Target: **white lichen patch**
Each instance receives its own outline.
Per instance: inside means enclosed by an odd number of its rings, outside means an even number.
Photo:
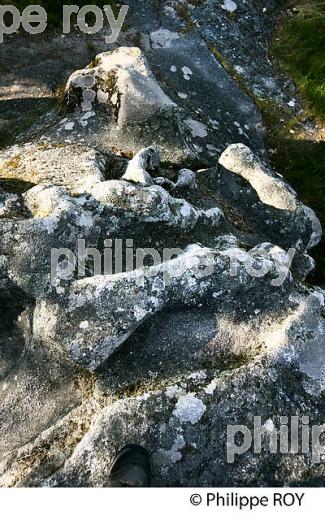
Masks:
[[[189,67],[185,66],[183,67],[182,68],[183,74],[186,75],[192,75],[193,73],[191,69]]]
[[[212,145],[214,144],[207,144],[206,146],[209,151],[215,153],[213,152],[217,153],[218,151],[216,147],[214,146]]]
[[[175,386],[171,386],[166,389],[165,394],[167,398],[172,399],[176,397],[178,398],[186,393],[185,390],[177,385],[173,385]]]
[[[73,130],[74,126],[74,122],[70,122],[66,124],[65,124],[64,128],[66,131],[70,131]]]
[[[222,6],[221,4],[222,9],[223,9],[230,13],[234,13],[237,9],[238,6],[237,5],[233,0],[224,0],[224,2]]]
[[[163,48],[167,47],[171,47],[173,41],[179,38],[179,34],[163,28],[160,28],[150,34],[150,39],[152,48],[155,49]]]
[[[196,120],[189,118],[185,121],[186,124],[190,129],[193,137],[205,138],[208,134],[207,131],[207,127],[202,123]]]
[[[206,379],[207,375],[205,370],[201,370],[201,371],[194,372],[189,376],[190,378],[191,379],[197,382],[203,381]]]
[[[189,67],[185,66],[183,67],[182,68],[183,76],[185,80],[189,81],[191,78],[191,77],[193,74],[192,70]]]
[[[139,306],[135,306],[134,309],[134,315],[137,321],[139,321],[143,320],[146,316],[147,315],[147,311],[143,308]]]
[[[100,103],[106,103],[108,101],[109,95],[108,93],[103,91],[100,88],[97,93],[97,98]]]
[[[178,434],[172,447],[168,450],[163,449],[159,449],[156,455],[157,460],[162,467],[162,473],[165,474],[167,468],[172,465],[178,462],[182,459],[182,454],[180,450],[184,448],[186,444],[184,438],[181,434]]]
[[[219,127],[220,126],[218,121],[213,119],[209,119],[210,124],[211,124],[214,129],[218,129]]]
[[[89,328],[89,323],[88,321],[84,321],[80,323],[79,327],[81,330],[85,330]]]
[[[172,414],[182,422],[189,422],[194,425],[197,424],[202,417],[206,410],[206,407],[201,399],[197,398],[194,393],[190,393],[180,397]]]
[[[91,111],[90,111],[86,113],[82,116],[81,121],[84,121],[89,119],[94,116],[95,116],[95,112]]]
[[[208,395],[213,395],[213,394],[217,387],[217,379],[213,379],[204,389],[205,393]]]

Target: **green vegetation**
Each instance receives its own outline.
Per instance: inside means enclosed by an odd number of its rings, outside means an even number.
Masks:
[[[273,53],[280,61],[283,66],[290,74],[298,86],[312,113],[319,119],[325,120],[325,1],[301,1],[295,3],[297,11],[296,15],[286,20],[281,27],[274,42],[273,49]]]
[[[303,0],[293,2],[297,12],[293,17],[287,18],[282,22],[272,47],[272,52],[278,60],[280,65],[290,74],[298,87],[305,103],[306,111],[304,118],[313,116],[320,127],[325,125],[325,5],[323,1],[312,2]],[[269,131],[268,140],[268,147],[271,151],[270,159],[274,166],[293,186],[302,200],[315,210],[325,230],[325,149],[324,130],[319,132],[319,141],[312,141],[304,135],[299,120],[288,116],[285,110],[274,106],[270,102],[262,100],[256,100]],[[316,259],[317,269],[309,281],[321,285],[325,285],[325,238],[318,247],[312,250],[312,256]]]

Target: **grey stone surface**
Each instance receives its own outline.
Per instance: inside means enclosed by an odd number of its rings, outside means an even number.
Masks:
[[[304,206],[287,182],[271,169],[266,160],[260,116],[253,101],[218,61],[219,49],[250,88],[286,104],[293,89],[267,59],[267,41],[279,10],[277,1],[259,2],[223,2],[137,2],[131,1],[128,25],[115,46],[103,47],[102,35],[94,38],[94,56],[88,56],[87,39],[74,34],[62,40],[56,36],[45,42],[34,66],[35,47],[24,44],[12,73],[17,80],[17,95],[8,88],[13,76],[7,70],[1,81],[6,100],[18,111],[17,96],[48,97],[52,79],[66,82],[61,106],[50,111],[0,154],[0,486],[106,486],[109,468],[116,451],[128,443],[139,443],[149,448],[153,463],[153,483],[157,486],[216,486],[323,485],[325,464],[315,462],[311,454],[268,453],[266,440],[270,432],[279,432],[281,416],[309,416],[311,425],[324,423],[324,292],[303,282],[313,266],[312,251],[322,234],[315,212]],[[257,415],[263,424],[262,453],[245,452],[232,463],[227,460],[227,426],[240,424],[252,429]],[[155,248],[158,257],[142,256],[143,266],[123,267],[127,255],[109,257],[110,274],[93,260],[104,255],[115,241],[132,242],[133,250]],[[0,51],[8,63],[23,40],[11,38]],[[81,256],[84,269],[74,262],[79,249],[78,240],[93,251]],[[174,247],[180,256],[163,256]],[[8,125],[5,115],[0,124]]]

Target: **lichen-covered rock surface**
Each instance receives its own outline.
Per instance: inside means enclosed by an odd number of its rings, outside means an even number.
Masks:
[[[59,65],[68,75],[61,106],[45,114],[33,128],[0,153],[0,486],[106,486],[110,464],[117,450],[130,442],[142,444],[152,453],[154,486],[214,486],[321,485],[325,478],[324,465],[308,453],[268,453],[266,440],[271,431],[279,432],[281,417],[310,417],[310,425],[325,423],[325,379],[324,292],[304,281],[313,268],[312,249],[320,240],[322,229],[315,213],[300,201],[291,186],[267,163],[260,115],[252,100],[219,62],[216,45],[249,84],[286,104],[292,86],[274,71],[267,54],[267,39],[271,32],[278,2],[238,2],[231,13],[222,2],[211,1],[130,2],[128,26],[117,43],[71,75],[71,62]],[[255,418],[260,416],[263,425],[261,454],[248,450],[231,462],[227,458],[227,425],[242,425],[253,431]],[[14,40],[5,44],[9,50],[17,45]],[[249,46],[253,30],[256,46]],[[17,71],[28,74],[21,64]]]

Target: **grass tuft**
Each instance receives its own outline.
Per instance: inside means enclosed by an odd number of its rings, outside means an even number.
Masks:
[[[296,14],[283,22],[279,30],[273,45],[273,52],[275,56],[286,70],[293,78],[300,90],[312,113],[315,117],[323,122],[325,121],[325,1],[312,1],[300,0],[296,5]]]

